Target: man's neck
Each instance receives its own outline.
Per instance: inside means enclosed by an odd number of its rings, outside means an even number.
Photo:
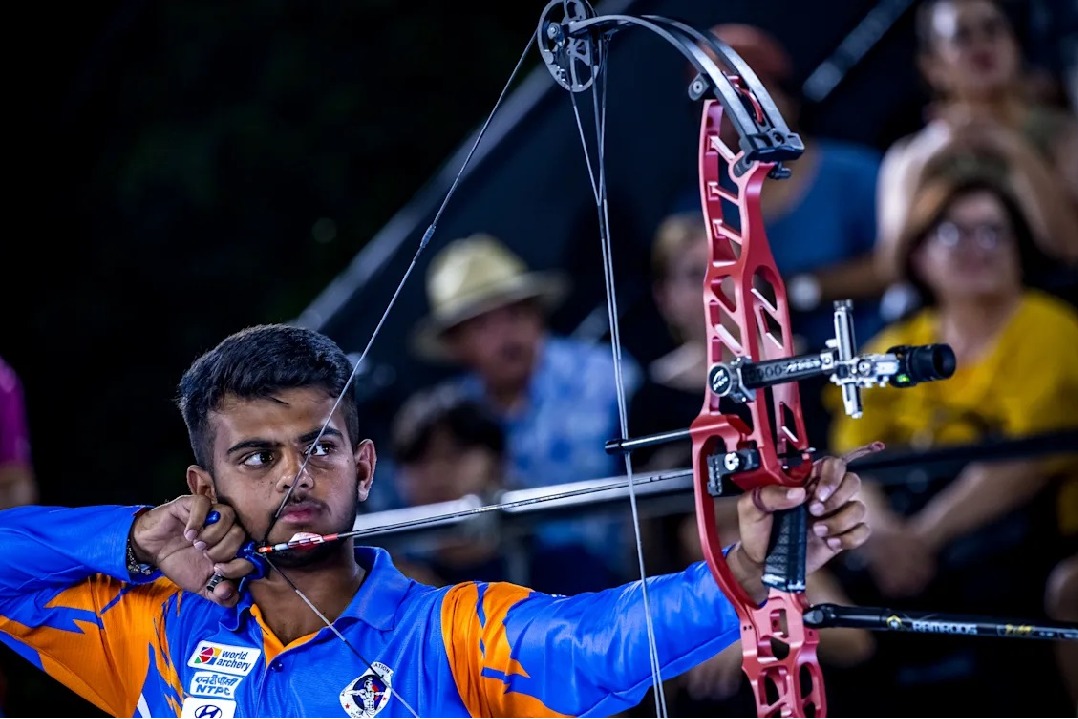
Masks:
[[[299,637],[314,633],[325,627],[325,623],[295,591],[301,592],[320,613],[331,622],[335,621],[349,605],[366,576],[366,571],[356,563],[350,553],[347,558],[337,554],[313,567],[294,568],[282,567],[280,572],[271,570],[265,579],[251,584],[251,594],[267,626],[285,647]],[[282,571],[297,589],[294,589],[281,575]]]

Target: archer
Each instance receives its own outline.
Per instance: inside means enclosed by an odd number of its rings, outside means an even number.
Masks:
[[[348,531],[375,478],[376,447],[358,436],[358,410],[349,385],[353,366],[339,346],[320,333],[283,325],[263,325],[234,333],[194,362],[180,380],[178,404],[188,429],[194,461],[185,474],[190,493],[157,507],[23,507],[0,512],[0,541],[7,551],[0,573],[0,637],[57,680],[114,716],[502,716],[609,715],[636,705],[648,688],[652,671],[639,581],[597,593],[572,596],[546,595],[505,583],[466,582],[442,589],[404,578],[384,550],[353,545],[352,538],[320,544],[309,550],[265,554],[266,567],[248,547],[289,541],[299,532],[322,534]],[[713,656],[740,637],[737,616],[705,563],[696,563],[681,573],[647,579],[662,675],[672,677]],[[841,551],[859,547],[868,536],[858,479],[839,459],[822,460],[810,495],[825,506],[809,523],[807,569],[813,572]],[[728,549],[727,560],[741,586],[758,602],[767,596],[760,575],[771,532],[771,512],[805,503],[806,490],[767,486],[742,496],[738,504],[740,544]]]

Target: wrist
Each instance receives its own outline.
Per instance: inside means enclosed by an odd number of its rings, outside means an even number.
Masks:
[[[766,600],[769,594],[769,589],[762,583],[763,564],[755,562],[748,556],[740,542],[737,542],[727,556],[727,563],[736,580],[742,588],[752,599],[758,605],[762,605]]]
[[[144,526],[145,516],[151,509],[146,507],[137,511],[128,536],[127,549],[129,562],[133,560],[139,564],[152,566],[155,562],[155,557],[141,546],[139,542],[142,527]]]

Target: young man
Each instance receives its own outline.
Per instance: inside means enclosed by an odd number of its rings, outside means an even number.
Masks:
[[[371,442],[357,437],[357,407],[345,388],[352,366],[332,340],[309,330],[272,324],[240,331],[195,361],[180,381],[179,402],[196,463],[186,470],[190,493],[157,507],[16,508],[0,513],[0,635],[32,662],[110,714],[225,719],[234,716],[502,716],[611,715],[635,704],[651,684],[640,582],[592,594],[555,597],[508,584],[468,582],[441,589],[403,578],[384,551],[343,541],[320,544],[312,551],[269,554],[269,574],[242,587],[256,566],[236,554],[250,540],[283,543],[298,534],[348,531],[373,482],[377,454]],[[685,572],[647,580],[663,676],[672,676],[713,655],[739,638],[738,619],[705,566],[697,563]],[[809,508],[823,535],[809,534],[808,570],[814,571],[840,551],[860,546],[867,536],[857,478],[838,459],[824,460]],[[739,508],[740,545],[728,552],[729,563],[747,591],[762,600],[761,561],[768,543],[772,518],[746,495]],[[805,491],[767,487],[755,499],[770,511],[805,502]],[[226,579],[207,589],[215,572]]]

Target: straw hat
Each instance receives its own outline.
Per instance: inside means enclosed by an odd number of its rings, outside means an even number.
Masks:
[[[558,272],[530,272],[524,262],[495,237],[485,234],[478,234],[452,241],[433,260],[427,272],[427,295],[431,313],[418,324],[414,338],[415,352],[428,359],[445,359],[444,332],[461,322],[502,306],[527,299],[537,299],[550,310],[563,299],[567,290],[567,280]]]

